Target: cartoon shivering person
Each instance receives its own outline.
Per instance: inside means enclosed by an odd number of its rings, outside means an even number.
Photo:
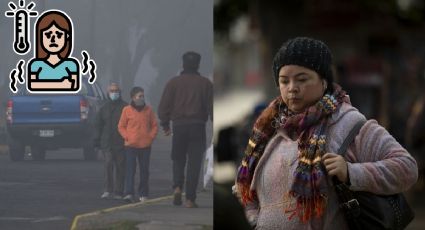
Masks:
[[[37,20],[34,31],[35,35],[35,43],[34,57],[28,64],[27,86],[30,91],[65,91],[75,92],[80,90],[80,84],[79,63],[77,59],[71,57],[73,46],[73,32],[72,23],[69,17],[63,12],[56,10],[44,12]]]

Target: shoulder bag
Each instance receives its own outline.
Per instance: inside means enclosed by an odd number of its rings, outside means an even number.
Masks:
[[[369,192],[357,191],[352,191],[349,189],[347,184],[340,182],[335,175],[332,179],[334,184],[340,205],[340,207],[345,215],[348,226],[350,230],[386,229],[397,230],[403,229],[414,219],[414,214],[402,193],[391,195],[377,195]],[[348,148],[366,121],[363,120],[357,123],[347,136],[337,153],[338,154],[344,157]]]

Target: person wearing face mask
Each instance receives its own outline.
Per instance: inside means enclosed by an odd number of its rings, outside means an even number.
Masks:
[[[94,146],[101,149],[105,160],[105,178],[104,191],[100,198],[110,198],[121,199],[123,195],[125,174],[124,140],[119,133],[117,127],[123,108],[128,104],[121,99],[119,86],[115,83],[111,83],[108,88],[108,100],[100,109],[96,116],[95,125],[95,131]]]
[[[118,125],[119,132],[124,140],[126,159],[125,195],[124,200],[132,202],[135,200],[134,189],[134,175],[136,171],[136,165],[138,162],[139,168],[139,176],[140,182],[138,188],[138,193],[140,202],[144,202],[148,199],[149,193],[149,166],[151,150],[151,146],[157,134],[157,120],[152,108],[148,105],[146,105],[143,88],[139,87],[133,87],[130,93],[131,99],[131,104],[125,107],[122,112]]]

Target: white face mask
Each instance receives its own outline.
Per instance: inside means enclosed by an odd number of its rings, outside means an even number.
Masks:
[[[109,93],[109,96],[112,101],[114,101],[118,100],[120,96],[119,93],[114,92],[110,92],[112,93]]]

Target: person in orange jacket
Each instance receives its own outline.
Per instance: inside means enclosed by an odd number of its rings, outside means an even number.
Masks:
[[[118,125],[119,132],[124,140],[126,159],[126,173],[124,199],[131,202],[135,200],[134,191],[134,177],[136,169],[136,161],[139,165],[140,181],[138,189],[139,200],[143,202],[147,200],[149,195],[149,165],[151,150],[151,146],[158,132],[157,120],[151,107],[145,104],[144,91],[142,87],[133,87],[130,93],[131,99],[131,104],[125,107],[122,112]]]

